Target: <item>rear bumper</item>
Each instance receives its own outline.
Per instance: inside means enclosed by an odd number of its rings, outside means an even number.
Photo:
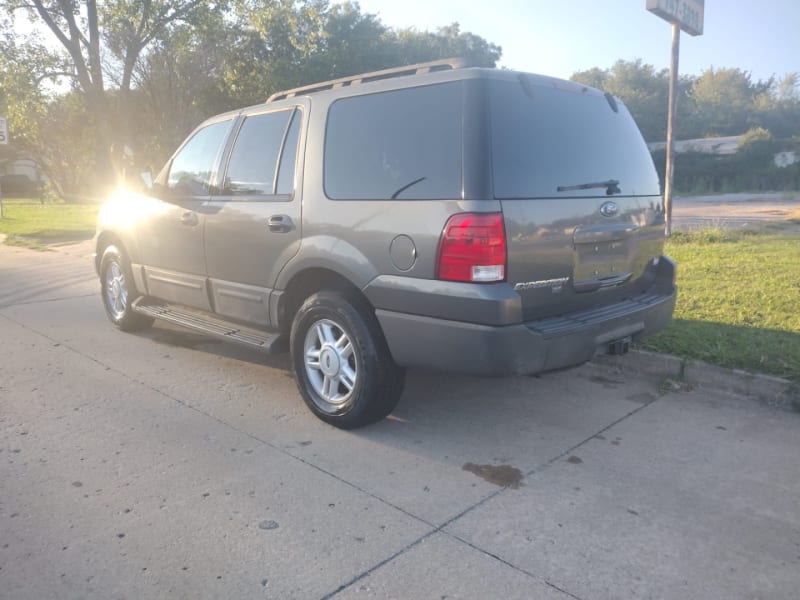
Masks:
[[[671,320],[677,293],[674,284],[653,286],[650,292],[604,307],[536,321],[503,326],[483,325],[377,309],[376,315],[382,327],[392,355],[397,364],[404,367],[419,367],[490,376],[517,374],[531,374],[574,366],[590,360],[595,354],[607,352],[611,344],[620,340],[637,340],[660,330]]]

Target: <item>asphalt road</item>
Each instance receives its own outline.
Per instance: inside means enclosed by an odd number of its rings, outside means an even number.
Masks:
[[[784,221],[794,215],[800,215],[800,192],[768,192],[759,194],[751,193],[736,193],[699,196],[676,197],[673,201],[673,229],[677,231],[688,231],[693,229],[758,227]]]
[[[199,336],[160,326],[140,335],[115,331],[104,316],[86,244],[43,253],[0,246],[0,599],[88,598],[355,598],[739,599],[796,599],[800,582],[800,416],[706,388],[660,393],[658,381],[626,377],[593,365],[535,378],[475,379],[413,370],[399,408],[388,420],[356,432],[342,432],[318,422],[301,404],[285,357],[264,357]]]

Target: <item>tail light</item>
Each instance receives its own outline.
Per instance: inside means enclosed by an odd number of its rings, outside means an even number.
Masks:
[[[444,280],[468,282],[491,282],[504,281],[506,274],[506,241],[502,213],[464,213],[454,215],[447,221],[441,237],[437,264],[438,278]]]

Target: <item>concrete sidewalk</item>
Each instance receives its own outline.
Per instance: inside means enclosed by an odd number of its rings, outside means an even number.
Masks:
[[[711,388],[661,393],[658,379],[594,365],[534,378],[475,379],[412,370],[398,410],[386,421],[356,432],[341,432],[314,419],[301,403],[285,356],[264,357],[207,338],[161,326],[136,336],[115,331],[103,315],[92,265],[84,252],[39,253],[3,247],[0,260],[0,598],[583,598],[795,598],[800,580],[800,415]]]

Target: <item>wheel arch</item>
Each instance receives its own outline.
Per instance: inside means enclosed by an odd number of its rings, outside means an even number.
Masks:
[[[103,255],[108,247],[113,246],[117,248],[126,258],[131,269],[135,288],[142,294],[146,294],[146,283],[141,269],[133,268],[136,261],[134,253],[136,249],[134,239],[122,236],[112,229],[108,229],[100,232],[97,236],[95,247],[95,265],[96,271],[100,276],[100,269]]]
[[[295,314],[306,299],[313,294],[322,290],[334,290],[342,292],[354,299],[371,311],[373,308],[369,301],[357,285],[340,273],[325,267],[308,267],[294,274],[278,298],[276,310],[276,315],[278,327],[282,333],[288,334]]]
[[[283,333],[289,333],[292,320],[303,301],[315,292],[325,289],[344,291],[372,312],[373,307],[362,291],[363,287],[379,275],[378,269],[368,257],[357,247],[340,237],[328,235],[314,235],[303,239],[297,254],[284,265],[277,278],[270,304],[270,319],[273,325]]]
[[[103,254],[108,246],[115,246],[122,252],[127,254],[127,250],[121,238],[114,232],[106,229],[98,234],[95,246],[95,266],[96,270],[99,274]]]

